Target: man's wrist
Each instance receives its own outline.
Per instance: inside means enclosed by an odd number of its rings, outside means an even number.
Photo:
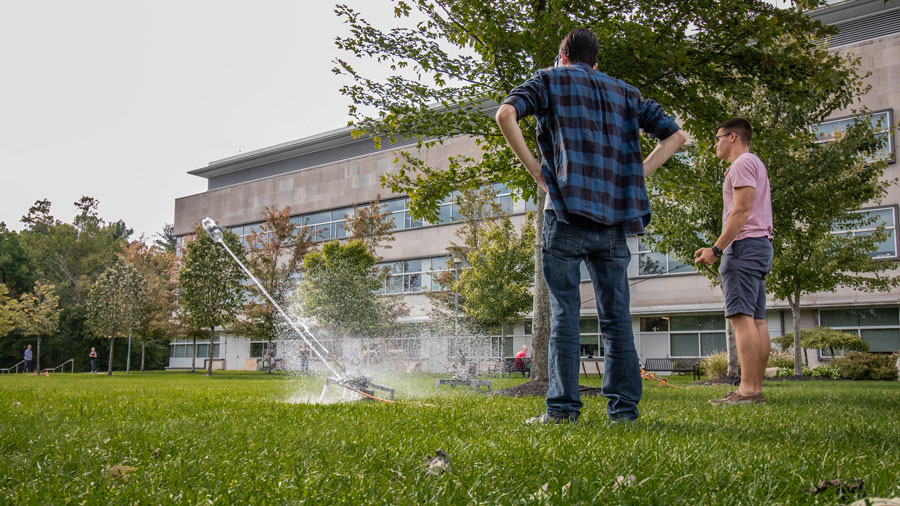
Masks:
[[[715,245],[711,245],[711,249],[715,257],[721,257],[723,253],[723,250]]]

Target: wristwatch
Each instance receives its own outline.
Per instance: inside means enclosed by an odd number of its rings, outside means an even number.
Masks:
[[[723,250],[719,248],[715,245],[712,245],[711,247],[713,254],[717,257],[721,257],[723,253]]]

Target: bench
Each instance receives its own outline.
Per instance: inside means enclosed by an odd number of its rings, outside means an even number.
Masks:
[[[515,364],[516,359],[513,357],[504,357],[502,361],[500,374],[520,374],[524,371],[520,369],[516,369]],[[531,357],[527,357],[519,359],[526,375],[530,377],[531,363]]]
[[[700,359],[682,358],[651,358],[645,360],[643,367],[645,371],[652,372],[688,372],[692,373],[693,378],[699,380],[700,378],[700,366],[699,368]]]
[[[458,385],[469,386],[475,391],[480,393],[480,387],[485,386],[488,392],[492,392],[492,384],[490,380],[480,380],[472,379],[468,380],[450,379],[445,379],[435,378],[435,388],[438,389],[443,384],[450,385],[451,389]]]

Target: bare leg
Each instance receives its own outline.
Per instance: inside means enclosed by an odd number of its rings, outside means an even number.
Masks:
[[[755,320],[749,315],[739,314],[728,318],[734,327],[737,344],[738,357],[741,365],[741,384],[737,392],[743,396],[753,396],[759,394],[761,390],[765,366],[770,352],[770,342],[765,320]]]

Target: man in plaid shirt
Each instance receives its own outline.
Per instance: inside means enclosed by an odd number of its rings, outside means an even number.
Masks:
[[[608,398],[607,415],[611,420],[636,420],[642,390],[640,368],[634,344],[627,273],[630,256],[625,237],[629,233],[642,233],[651,216],[644,180],[677,151],[687,137],[654,100],[644,100],[636,88],[596,70],[599,41],[589,29],[575,29],[562,40],[555,68],[543,69],[511,92],[497,112],[497,122],[509,145],[536,182],[548,194],[542,239],[543,272],[550,294],[552,316],[548,360],[549,384],[546,413],[529,419],[527,423],[555,423],[578,420],[582,404],[578,390],[580,355],[580,262],[585,262],[593,284],[604,348],[605,369],[602,392]],[[527,146],[517,121],[532,114],[537,118],[538,143],[542,161],[536,159]],[[641,130],[662,141],[642,162],[640,138]]]

